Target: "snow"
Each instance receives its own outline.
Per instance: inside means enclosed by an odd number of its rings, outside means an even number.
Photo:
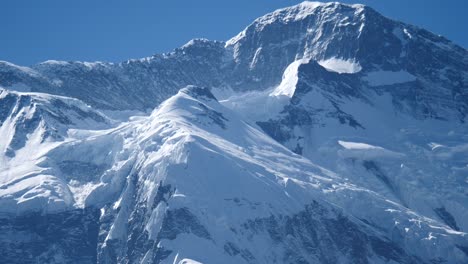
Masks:
[[[290,64],[285,71],[282,78],[282,81],[278,87],[274,89],[274,91],[269,95],[272,96],[285,96],[291,98],[293,97],[296,87],[296,85],[298,81],[298,68],[303,64],[307,63],[309,61],[305,59],[301,59],[303,60],[298,60]]]
[[[346,158],[358,158],[362,160],[366,160],[380,158],[403,158],[404,156],[403,154],[388,150],[379,146],[376,146],[364,143],[356,142],[352,142],[339,140],[338,143],[340,145],[345,149],[338,151],[339,156]]]
[[[108,118],[76,99],[40,93],[26,93],[3,90],[0,93],[0,104],[13,110],[8,117],[0,121],[0,164],[0,207],[3,212],[22,212],[42,210],[46,212],[61,211],[75,206],[84,208],[84,201],[96,184],[91,182],[85,182],[73,180],[66,182],[61,174],[46,167],[50,160],[44,156],[50,155],[54,156],[54,151],[61,146],[73,141],[68,132],[72,129],[109,128],[111,123]],[[67,151],[65,155],[61,154],[60,158],[71,158],[73,152]],[[66,115],[68,119],[64,121],[60,115]],[[81,154],[83,158],[92,151]],[[6,155],[7,151],[14,155]],[[74,152],[80,148],[73,148]],[[22,145],[16,142],[24,142]]]
[[[280,215],[288,216],[300,212],[312,201],[318,201],[328,208],[346,208],[340,215],[355,219],[366,219],[377,225],[381,232],[394,232],[396,221],[400,230],[408,233],[402,245],[416,252],[430,251],[434,245],[417,243],[423,238],[433,236],[441,240],[444,250],[449,251],[453,246],[453,239],[465,234],[451,233],[437,222],[429,220],[375,192],[355,184],[350,180],[315,164],[309,159],[294,154],[264,133],[256,126],[246,121],[237,113],[217,102],[206,88],[188,87],[166,101],[149,115],[131,119],[114,128],[96,131],[80,131],[78,137],[69,138],[64,142],[41,143],[33,140],[25,151],[40,150],[36,155],[18,153],[18,157],[30,158],[21,162],[25,167],[21,172],[18,168],[6,170],[21,176],[15,176],[0,188],[0,207],[2,211],[24,212],[37,210],[60,211],[69,208],[99,207],[110,204],[100,217],[112,219],[104,244],[111,240],[127,241],[128,224],[132,216],[137,213],[135,206],[143,204],[148,208],[153,208],[140,224],[152,239],[158,239],[167,211],[188,208],[210,235],[209,240],[187,232],[177,235],[175,239],[163,239],[157,245],[172,252],[168,259],[177,263],[243,263],[242,257],[229,257],[223,252],[226,239],[237,241],[248,247],[256,258],[269,258],[270,253],[285,250],[278,244],[272,249],[270,238],[257,235],[253,241],[231,231],[229,227],[238,227],[250,220]],[[348,157],[370,158],[375,156],[401,158],[399,154],[376,145],[350,140],[339,140],[338,145],[342,146],[341,155]],[[65,161],[74,161],[89,167],[93,164],[103,167],[102,171],[85,170],[86,177],[71,175],[62,169],[51,175],[46,173]],[[161,184],[174,187],[174,196],[165,195],[166,202],[154,203],[157,191]],[[275,98],[270,91],[261,94],[261,98]],[[35,175],[27,180],[23,176],[34,171]],[[144,259],[152,257],[149,250]]]
[[[104,62],[98,61],[94,62],[79,62],[89,69],[91,69],[101,66],[105,67],[109,65],[108,64]]]
[[[46,60],[48,61],[45,61],[39,64],[54,65],[58,65],[65,66],[70,64],[69,62],[65,61],[50,60]]]
[[[237,35],[227,41],[225,45],[227,47],[234,46],[247,36],[246,32],[250,27],[254,27],[256,31],[260,31],[267,26],[274,23],[279,22],[286,23],[304,20],[314,14],[317,8],[322,7],[332,7],[338,4],[350,7],[356,9],[356,14],[363,10],[364,6],[359,4],[355,4],[351,5],[334,2],[335,3],[328,3],[309,1],[305,1],[296,5],[276,10],[257,19],[250,25],[246,29],[242,31]]]
[[[378,150],[383,150],[383,148],[376,146],[370,145],[365,143],[351,142],[343,141],[339,140],[338,143],[342,146],[347,149],[354,149],[365,150],[365,149],[369,150],[373,149]]]
[[[413,36],[408,29],[403,26],[400,25],[400,26],[395,27],[392,32],[399,40],[401,43],[403,48],[401,51],[400,57],[405,57],[406,53],[406,46],[409,44],[407,43],[413,39]]]
[[[250,64],[250,67],[251,69],[255,67],[259,59],[259,54],[261,53],[262,49],[263,48],[258,48],[255,53]]]
[[[332,7],[338,4],[355,8],[357,13],[365,6],[358,4],[349,5],[338,3],[328,3],[308,1],[305,1],[294,6],[280,9],[266,15],[255,20],[254,24],[258,24],[259,27],[264,27],[264,26],[275,22],[279,20],[283,22],[298,21],[303,20],[308,17],[312,15],[318,7],[323,7],[328,6]]]
[[[345,182],[332,173],[314,165],[303,157],[293,155],[254,127],[242,122],[237,115],[222,107],[215,100],[194,98],[190,93],[180,92],[178,95],[168,100],[151,115],[150,121],[139,129],[143,133],[138,141],[141,146],[151,147],[155,152],[146,149],[144,153],[152,153],[142,161],[144,172],[142,181],[152,181],[159,182],[162,176],[165,183],[177,187],[177,191],[184,194],[171,199],[171,208],[196,208],[201,205],[203,209],[194,209],[194,212],[210,210],[208,215],[199,214],[215,240],[228,236],[222,226],[231,226],[235,223],[240,223],[252,217],[269,217],[271,209],[275,212],[294,212],[309,200],[317,195],[347,210],[358,218],[375,217],[374,223],[388,223],[387,228],[394,228],[394,221],[398,222],[403,233],[406,227],[411,232],[422,232],[422,237],[433,236],[447,235],[446,231],[428,226],[427,221],[395,203],[349,182]],[[193,258],[203,262],[207,257],[190,245],[203,243],[213,254],[209,259],[218,259],[216,246],[189,235],[183,235],[172,241],[163,241],[161,245],[175,250],[180,258]],[[339,144],[345,146],[344,150],[367,152],[373,154],[364,158],[380,155],[403,157],[397,153],[377,146],[359,142],[340,140]],[[200,102],[208,108],[220,113],[226,118],[226,130],[205,120],[205,116],[199,114],[204,108],[197,107]],[[233,207],[218,202],[234,197],[241,197],[237,203],[259,204],[251,209],[247,206]],[[430,245],[412,244],[412,239],[420,240],[412,234],[408,234],[408,244],[412,247],[425,247]],[[158,178],[152,179],[149,172],[161,167],[165,170],[157,169]],[[153,188],[146,182],[149,194]],[[264,207],[262,201],[268,201],[269,207]],[[153,226],[158,227],[152,215]],[[154,141],[159,147],[152,147]],[[419,223],[410,222],[415,218]],[[173,164],[167,168],[165,164]]]
[[[468,131],[464,123],[431,119],[419,119],[398,108],[395,103],[402,101],[399,95],[371,87],[399,84],[415,81],[416,77],[402,68],[392,71],[380,70],[367,72],[356,59],[333,57],[318,62],[329,71],[349,75],[328,74],[317,83],[297,70],[320,50],[307,45],[323,37],[325,30],[298,23],[304,35],[271,45],[282,48],[301,41],[307,44],[291,55],[280,67],[284,71],[281,82],[277,71],[275,81],[263,86],[232,88],[233,83],[214,74],[201,81],[196,78],[188,80],[208,84],[220,102],[205,88],[188,86],[149,112],[131,111],[98,111],[75,99],[38,93],[0,91],[0,163],[0,214],[25,215],[31,212],[46,214],[86,208],[99,208],[101,221],[99,232],[103,247],[116,246],[115,252],[144,251],[140,259],[129,259],[130,262],[152,262],[156,249],[169,254],[163,263],[246,263],[243,254],[247,252],[260,262],[274,263],[296,250],[308,254],[301,237],[281,233],[284,228],[275,225],[275,221],[303,219],[304,208],[314,202],[313,227],[317,235],[326,238],[343,220],[350,221],[362,234],[394,243],[425,263],[441,257],[449,263],[466,262],[466,257],[456,246],[467,245],[468,216],[466,191],[468,184]],[[334,7],[336,3],[305,2],[297,6],[280,10],[256,20],[250,29],[258,30],[271,23],[304,20],[322,5]],[[260,80],[262,61],[271,49],[268,42],[264,45],[247,47],[251,54],[242,66],[250,78]],[[279,144],[258,127],[256,122],[269,120],[284,128],[286,141]],[[231,52],[245,52],[237,47],[229,48],[246,37],[247,30],[227,42],[226,53],[222,55],[221,71],[232,62]],[[412,38],[414,42],[420,37],[414,29],[397,26],[392,32],[405,44]],[[140,60],[151,77],[159,69],[149,65],[167,54]],[[366,20],[353,25],[347,16],[336,25],[361,31]],[[338,262],[346,262],[350,257],[339,250],[331,250]],[[78,67],[92,69],[110,64],[78,62]],[[371,251],[368,262],[383,263],[393,260],[381,259]],[[294,225],[289,231],[305,234],[309,229]],[[118,245],[130,245],[137,233],[138,247],[125,249]],[[307,88],[296,94],[296,86],[302,77]],[[343,116],[352,118],[362,126],[352,126],[343,121]],[[168,223],[168,215],[176,210],[186,210]],[[68,81],[54,78],[47,81],[66,87]],[[38,117],[38,125],[27,131],[28,122]],[[227,254],[230,243],[238,245],[232,256]],[[353,5],[350,14],[361,12],[362,5]],[[66,62],[49,61],[42,64],[66,66]],[[341,11],[330,7],[325,18]],[[171,94],[162,87],[161,101]],[[185,82],[170,78],[175,87]],[[181,48],[189,48],[199,40],[193,40]],[[18,72],[27,74],[30,68],[17,68]],[[291,153],[297,147],[301,147],[301,155]],[[337,245],[330,242],[327,248],[336,249]],[[444,116],[445,108],[441,105],[438,111]],[[16,83],[16,89],[30,90]],[[292,109],[296,111],[285,117],[285,112]],[[320,243],[329,243],[329,239],[319,239]]]
[[[178,262],[177,263],[180,264],[201,264],[203,263],[190,259],[187,258],[183,259]],[[176,259],[174,262],[175,263],[176,263]]]
[[[445,147],[444,145],[433,142],[429,143],[428,145],[431,149],[432,150],[436,150],[436,149],[441,147]]]
[[[318,61],[319,64],[323,67],[330,71],[340,73],[352,74],[360,72],[362,69],[361,65],[359,63],[352,59],[348,59],[336,58],[331,58]]]
[[[255,122],[259,120],[266,120],[278,114],[290,100],[290,97],[280,94],[276,94],[278,88],[274,88],[272,89],[268,89],[264,91],[255,91],[243,93],[232,93],[228,95],[226,94],[223,95],[224,99],[219,101],[221,104],[234,111],[250,122]]]
[[[365,80],[369,85],[374,86],[380,86],[397,84],[410,82],[415,81],[417,80],[416,76],[415,76],[411,74],[406,71],[397,71],[395,72],[391,71],[387,71],[379,70],[381,71],[376,71],[367,73],[363,78],[364,82]]]
[[[197,45],[197,43],[207,43],[211,42],[211,41],[205,38],[195,38],[197,39],[193,39],[189,41],[180,48],[185,49],[195,45]]]
[[[409,33],[408,29],[404,28],[403,31],[405,34],[405,36],[406,34],[408,38],[411,39],[413,38],[411,34],[412,33]]]
[[[313,13],[316,8],[324,5],[324,3],[320,2],[312,2],[307,1],[303,2],[298,5],[298,9],[299,9],[297,13],[289,17],[284,18],[285,21],[292,20],[296,21],[301,20]]]
[[[311,2],[305,1],[295,6],[287,8],[279,9],[271,13],[257,19],[254,22],[259,30],[269,24],[271,24],[279,20],[284,22],[295,21],[301,20],[312,14],[316,8],[322,6],[327,5],[320,2]]]

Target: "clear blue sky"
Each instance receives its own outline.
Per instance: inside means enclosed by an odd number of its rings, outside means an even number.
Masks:
[[[182,45],[192,38],[199,37],[218,40],[226,40],[235,35],[256,18],[273,10],[301,2],[292,0],[117,0],[0,0],[0,60],[5,60],[22,65],[31,65],[48,59],[92,61],[98,60],[115,62],[131,58],[145,57],[157,53],[166,52]],[[468,0],[358,0],[352,1],[344,0],[341,2],[354,3],[359,2],[373,7],[386,16],[423,27],[433,32],[444,36],[464,47],[468,48]]]

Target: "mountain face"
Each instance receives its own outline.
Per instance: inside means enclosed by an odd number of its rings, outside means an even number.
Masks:
[[[305,2],[295,6],[278,10],[259,18],[231,40],[224,42],[196,39],[170,53],[118,63],[47,61],[27,68],[0,61],[0,154],[0,262],[17,263],[466,263],[468,259],[468,117],[468,51],[421,28],[388,19],[367,6],[332,3]]]
[[[170,53],[120,63],[47,61],[30,67],[20,67],[7,62],[0,63],[0,84],[5,88],[55,94],[75,97],[93,106],[103,109],[125,110],[132,109],[145,110],[152,109],[187,85],[196,85],[233,91],[266,90],[279,84],[284,71],[291,63],[301,59],[313,59],[326,68],[345,73],[359,73],[372,87],[385,85],[399,73],[408,80],[417,80],[420,88],[394,95],[410,99],[425,99],[438,102],[457,111],[461,119],[465,117],[467,109],[467,93],[466,89],[468,62],[466,50],[441,37],[416,27],[391,20],[382,16],[372,9],[361,5],[345,5],[337,3],[324,4],[312,2],[305,2],[296,6],[279,10],[256,20],[237,36],[226,42],[211,41],[202,39],[193,40]],[[431,107],[425,101],[428,114]],[[374,79],[388,81],[382,83]],[[456,105],[447,104],[453,101]]]
[[[0,62],[0,83],[5,88],[24,91],[42,92],[77,98],[97,108],[112,110],[138,110],[142,111],[151,110],[163,101],[176,93],[180,88],[189,84],[205,85],[209,87],[216,87],[220,86],[221,79],[217,77],[219,69],[223,67],[224,43],[202,40],[194,40],[184,46],[170,53],[137,60],[131,60],[117,64],[100,62],[77,62],[47,61],[31,67],[21,67],[5,62]]]

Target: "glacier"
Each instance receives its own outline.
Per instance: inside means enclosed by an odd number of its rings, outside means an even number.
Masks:
[[[27,67],[0,60],[0,263],[466,263],[468,258],[468,55],[466,49],[423,29],[386,18],[367,6],[336,3],[304,2],[298,5],[277,10],[256,20],[227,42],[195,39],[171,52],[117,63],[48,61]]]

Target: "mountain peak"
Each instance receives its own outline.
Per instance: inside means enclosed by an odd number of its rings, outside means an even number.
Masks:
[[[295,21],[301,20],[317,12],[321,12],[332,13],[331,11],[339,11],[336,9],[343,8],[350,8],[358,12],[362,11],[366,7],[361,4],[345,4],[338,2],[325,2],[305,1],[296,5],[279,9],[265,15],[256,19],[253,23],[265,23],[272,22],[272,20],[280,20],[284,22]]]
[[[364,10],[365,6],[360,4],[353,4],[353,5],[336,2],[326,2],[304,1],[302,3],[292,6],[279,9],[258,18],[243,31],[231,39],[227,41],[226,45],[228,46],[233,45],[246,36],[247,31],[254,29],[257,31],[261,31],[269,25],[277,23],[286,24],[293,22],[296,22],[304,20],[316,14],[321,13],[325,16],[333,15],[341,9],[350,9],[356,14],[360,13]]]

